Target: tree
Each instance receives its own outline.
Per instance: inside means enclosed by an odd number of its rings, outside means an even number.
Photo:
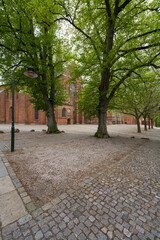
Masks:
[[[155,73],[148,68],[144,68],[146,69],[141,70],[138,71],[138,75],[133,76],[135,77],[131,77],[124,83],[126,84],[122,84],[118,91],[117,91],[115,96],[112,100],[110,104],[118,111],[131,115],[135,117],[137,122],[137,132],[141,133],[140,123],[139,121],[142,116],[144,119],[145,131],[146,129],[146,120],[148,116],[153,116],[157,110],[158,106],[159,106],[160,96],[160,90],[159,81]]]
[[[76,51],[78,52],[77,59],[82,63],[78,66],[82,69],[81,74],[83,71],[92,72],[99,75],[98,82],[100,78],[98,89],[99,94],[98,105],[98,120],[99,118],[97,134],[98,137],[109,137],[106,125],[106,113],[110,103],[120,85],[134,74],[136,74],[137,69],[147,66],[160,67],[157,64],[160,55],[159,40],[158,36],[160,29],[158,24],[159,18],[159,3],[155,0],[150,2],[143,0],[78,0],[53,2],[61,8],[61,14],[53,12],[57,15],[57,21],[67,21],[75,30],[75,36],[73,40],[77,46]],[[91,86],[97,85],[92,82],[88,83]]]
[[[3,75],[3,80],[9,84],[11,84],[12,78],[12,68],[17,65],[24,65],[33,66],[39,77],[32,81],[22,76],[22,69],[17,69],[16,74],[16,83],[20,88],[24,87],[25,91],[30,93],[31,97],[36,109],[40,109],[46,112],[48,123],[48,133],[59,132],[58,130],[54,112],[55,107],[63,104],[66,98],[64,90],[64,84],[60,78],[64,71],[63,65],[68,59],[69,55],[67,51],[69,49],[64,41],[62,46],[62,40],[58,33],[60,27],[53,16],[49,13],[50,3],[53,1],[34,1],[32,0],[28,1],[24,0],[20,1],[6,0],[0,0],[0,13],[1,17],[0,22],[0,31],[1,35],[0,46],[1,47],[0,52],[1,56],[0,67],[2,72],[6,74]]]

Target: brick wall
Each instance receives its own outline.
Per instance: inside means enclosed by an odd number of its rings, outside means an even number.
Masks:
[[[6,93],[2,92],[0,94],[0,123],[5,123],[6,121],[6,117],[5,110],[6,112],[5,101],[5,94]],[[3,89],[0,90],[3,91]]]
[[[97,124],[98,122],[98,118],[93,118],[93,117],[89,120],[88,120],[84,118],[84,114],[79,113],[78,110],[78,105],[74,104],[77,97],[76,90],[81,88],[80,83],[80,84],[76,86],[74,96],[71,88],[71,84],[68,84],[67,89],[68,89],[69,97],[65,105],[61,106],[58,106],[55,110],[55,114],[56,120],[58,124],[84,124],[82,123]],[[28,95],[24,95],[24,94],[20,92],[21,93],[15,94],[15,107],[14,111],[15,115],[15,123],[24,123],[31,124],[29,123],[42,124],[46,124],[47,120],[45,112],[44,112],[40,110],[38,112],[38,119],[35,118],[35,111],[34,106],[30,101],[30,96]],[[0,123],[11,123],[11,109],[12,105],[11,94],[6,91],[2,91],[1,93],[0,91]],[[120,114],[115,112],[111,112],[107,114],[107,124],[118,124],[122,123],[127,124],[136,124],[136,120],[133,116],[125,115]],[[69,75],[68,73],[63,76],[64,80],[64,81],[68,81]],[[64,108],[65,110],[65,114],[66,115],[62,116],[62,112]]]

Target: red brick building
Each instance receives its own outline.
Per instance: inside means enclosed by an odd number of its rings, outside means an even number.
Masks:
[[[107,115],[107,123],[108,125],[117,124],[136,124],[136,119],[132,116],[128,115],[124,115],[124,114],[112,111],[113,112],[108,112]],[[92,124],[96,124],[98,123],[98,119],[93,117],[89,120],[87,119],[83,120],[86,122],[84,123]]]
[[[66,85],[68,96],[69,96],[67,101],[66,101],[65,105],[56,107],[55,111],[55,115],[57,123],[60,124],[83,124],[84,122],[84,118],[83,114],[78,113],[78,106],[75,102],[75,99],[76,91],[79,91],[82,87],[78,81],[77,80],[76,86],[68,81],[70,77],[69,72],[67,69],[66,71],[62,78],[62,81],[67,82],[68,82],[67,87]],[[39,124],[46,124],[47,120],[45,112],[41,110],[37,111],[39,110],[34,109],[34,105],[30,101],[30,95],[28,94],[24,94],[20,91],[19,93],[15,93],[14,106],[14,119],[15,123],[24,123],[28,124],[32,123]],[[0,89],[0,123],[11,123],[12,103],[12,97],[11,92],[9,92],[2,87]]]
[[[30,98],[29,94],[24,94],[21,92],[17,93],[15,93],[15,102],[14,111],[15,123],[23,123],[28,124],[32,123],[39,124],[46,124],[47,122],[46,114],[43,111],[34,109],[34,105],[30,102]],[[85,119],[84,115],[78,112],[78,106],[75,102],[73,94],[73,86],[72,83],[69,89],[69,93],[70,97],[68,101],[65,105],[56,107],[55,111],[55,115],[57,123],[60,124],[82,124],[86,123],[91,124],[95,124],[99,121],[98,120],[97,118],[92,118],[89,120]],[[2,87],[1,86],[0,93],[0,123],[11,123],[12,102],[11,93],[7,91]],[[134,117],[114,112],[107,114],[107,124],[136,124],[136,121]]]
[[[92,118],[89,120],[85,118],[84,114],[78,113],[78,105],[75,101],[76,92],[80,91],[82,88],[80,81],[77,81],[76,85],[68,81],[70,77],[69,71],[67,69],[61,80],[67,83],[66,88],[69,97],[65,104],[66,105],[56,107],[55,114],[56,120],[58,124],[82,124],[86,123],[90,124],[94,124],[98,123],[98,118]],[[15,100],[14,113],[15,123],[22,123],[29,124],[33,123],[38,124],[46,124],[47,120],[46,115],[44,111],[34,109],[34,105],[30,101],[30,94],[24,94],[20,91],[19,93],[15,93]],[[12,101],[11,91],[10,93],[2,87],[0,89],[0,123],[11,123]],[[136,119],[132,116],[130,116],[115,112],[111,111],[113,112],[107,113],[107,124],[136,124]]]

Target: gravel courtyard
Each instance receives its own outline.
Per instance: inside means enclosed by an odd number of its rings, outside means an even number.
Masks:
[[[46,129],[46,126],[42,125],[16,125],[16,128],[20,129],[20,132],[15,134],[15,153],[10,152],[10,125],[0,125],[0,130],[2,130],[6,133],[0,135],[0,148],[6,155],[6,156],[28,194],[36,204],[37,207],[41,206],[57,196],[71,188],[74,188],[81,182],[107,167],[113,166],[122,159],[133,152],[140,146],[150,140],[154,141],[159,139],[160,135],[160,129],[152,129],[141,134],[136,134],[136,126],[130,125],[113,125],[108,127],[111,138],[107,139],[98,139],[93,136],[97,126],[95,125],[77,125],[59,126],[59,130],[63,130],[66,132],[56,135],[49,135],[42,131]],[[34,129],[36,132],[29,132]]]

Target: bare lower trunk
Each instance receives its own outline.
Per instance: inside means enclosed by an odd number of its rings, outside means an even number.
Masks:
[[[47,113],[48,127],[47,133],[59,133],[60,131],[58,130],[56,121],[55,116],[54,110],[51,104],[50,105],[48,108]]]
[[[150,118],[148,118],[148,128],[151,129]]]
[[[137,132],[140,133],[141,133],[141,129],[140,125],[139,118],[135,120],[137,120]]]
[[[151,118],[151,127],[153,130],[153,120]]]
[[[107,129],[107,122],[106,124],[107,116],[107,112],[105,108],[103,108],[99,110],[98,126],[98,129],[95,135],[96,137],[103,138],[109,138],[109,135]]]
[[[144,130],[147,131],[147,128],[146,117],[144,119]]]

